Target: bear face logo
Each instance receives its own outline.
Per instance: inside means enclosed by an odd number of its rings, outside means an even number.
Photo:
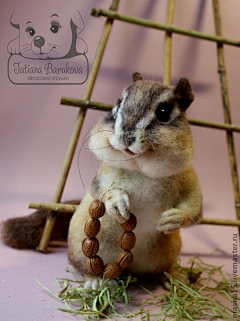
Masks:
[[[7,50],[11,55],[18,54],[26,58],[35,59],[57,59],[68,58],[87,53],[87,45],[85,41],[78,36],[85,28],[84,22],[79,11],[75,12],[75,15],[70,15],[67,9],[66,12],[62,13],[56,9],[51,12],[44,12],[44,17],[37,12],[30,12],[30,14],[18,15],[18,13],[14,11],[10,19],[10,22],[13,27],[19,30],[19,35],[11,41],[9,42]]]

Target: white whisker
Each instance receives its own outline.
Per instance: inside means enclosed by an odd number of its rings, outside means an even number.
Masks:
[[[109,146],[107,146],[101,147],[103,146],[96,148],[92,148],[85,146],[85,143],[93,136],[100,133],[101,132],[113,132],[109,130],[103,130],[101,131],[100,131],[96,133],[94,133],[88,136],[87,138],[83,143],[83,148],[87,150],[93,151],[101,149],[109,148]],[[104,135],[100,137],[95,141],[94,146],[97,143],[99,143],[100,139],[110,136],[107,134],[105,135]]]

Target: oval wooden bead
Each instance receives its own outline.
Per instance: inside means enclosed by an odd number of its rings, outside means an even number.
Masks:
[[[98,233],[100,229],[100,223],[99,219],[95,219],[91,217],[92,218],[89,218],[86,222],[84,229],[84,231],[87,237],[92,238],[94,238]]]
[[[104,271],[106,279],[107,278],[112,279],[117,277],[121,274],[122,270],[120,266],[117,262],[109,262],[111,263],[107,263],[104,267]]]
[[[93,258],[88,258],[87,262],[87,266],[90,272],[92,272],[94,274],[98,275],[102,273],[103,271],[104,265],[103,261],[100,257],[96,255],[97,256],[91,257]]]
[[[132,232],[124,232],[121,237],[120,240],[120,245],[122,249],[126,250],[130,250],[134,247],[136,240],[135,234]]]
[[[89,208],[89,213],[91,217],[97,219],[101,217],[105,214],[105,207],[104,203],[99,200],[94,200],[90,203]]]
[[[130,218],[125,222],[121,224],[120,223],[121,228],[125,231],[130,232],[134,230],[137,224],[137,220],[135,215],[131,213],[130,214]]]
[[[126,268],[132,264],[133,260],[133,256],[132,252],[124,250],[125,251],[120,252],[120,254],[118,256],[118,262],[120,266],[122,269]]]
[[[83,241],[82,245],[82,249],[85,256],[90,257],[90,258],[95,256],[99,249],[99,243],[97,239],[95,238],[85,238]]]

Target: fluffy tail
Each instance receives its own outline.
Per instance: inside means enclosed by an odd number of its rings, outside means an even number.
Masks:
[[[29,249],[36,248],[39,244],[44,227],[48,211],[40,210],[34,212],[28,216],[16,218],[11,218],[1,223],[1,239],[4,244],[17,249]],[[53,241],[66,241],[67,239],[69,223],[73,213],[66,213],[58,212],[58,216],[53,231],[51,239]],[[80,201],[68,201],[67,204],[79,204]]]

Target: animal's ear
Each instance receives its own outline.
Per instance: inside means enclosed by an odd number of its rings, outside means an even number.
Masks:
[[[78,13],[74,15],[71,20],[72,20],[73,24],[78,28],[77,33],[78,34],[79,34],[85,29],[85,25],[81,15],[79,11],[76,12]]]
[[[18,23],[15,22],[17,22],[16,17],[15,11],[14,11],[11,16],[10,21],[11,25],[15,28],[19,29],[20,27]]]
[[[143,79],[140,73],[136,72],[134,74],[133,72],[132,79],[133,82],[139,81],[142,81]]]
[[[174,93],[177,99],[179,104],[179,108],[183,111],[185,111],[190,105],[193,102],[194,98],[194,94],[192,90],[191,86],[187,78],[181,78],[174,88]]]

